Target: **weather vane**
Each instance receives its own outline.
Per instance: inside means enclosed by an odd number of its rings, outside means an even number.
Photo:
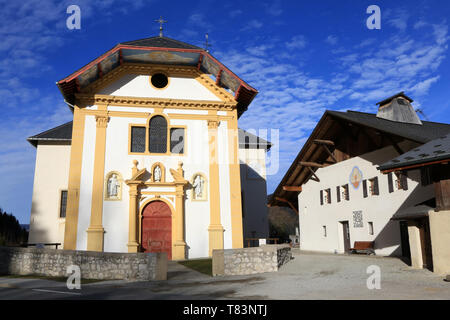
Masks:
[[[209,47],[213,46],[208,42],[209,38],[209,36],[207,32],[205,35],[205,51],[208,52],[209,52]]]
[[[157,20],[154,21],[157,22],[160,24],[160,31],[159,36],[162,37],[163,35],[163,24],[168,22],[165,19],[164,21],[161,15],[160,18]]]

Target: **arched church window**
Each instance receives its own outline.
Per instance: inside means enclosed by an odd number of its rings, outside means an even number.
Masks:
[[[162,116],[155,116],[150,119],[149,128],[149,153],[167,153],[167,123],[166,119]]]

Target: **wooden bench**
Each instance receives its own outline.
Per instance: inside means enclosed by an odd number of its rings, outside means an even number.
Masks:
[[[375,254],[374,245],[374,241],[355,241],[354,243],[354,247],[349,249],[351,253],[365,253],[370,255],[371,254]]]

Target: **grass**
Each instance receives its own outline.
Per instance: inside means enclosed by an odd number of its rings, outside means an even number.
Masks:
[[[212,259],[197,259],[195,260],[190,260],[179,262],[181,264],[189,268],[199,272],[207,275],[212,276]]]
[[[67,281],[67,277],[54,277],[38,275],[0,275],[0,278],[14,278],[31,279],[50,280],[52,281],[65,282]],[[100,282],[106,280],[90,279],[81,279],[81,284],[86,284]]]

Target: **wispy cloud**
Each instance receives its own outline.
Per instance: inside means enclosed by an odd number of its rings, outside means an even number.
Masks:
[[[289,49],[301,49],[305,47],[307,43],[305,36],[301,35],[297,35],[293,37],[292,37],[290,41],[285,43],[286,47]]]
[[[338,41],[338,37],[333,35],[329,35],[325,40],[325,42],[331,45],[336,45]]]

